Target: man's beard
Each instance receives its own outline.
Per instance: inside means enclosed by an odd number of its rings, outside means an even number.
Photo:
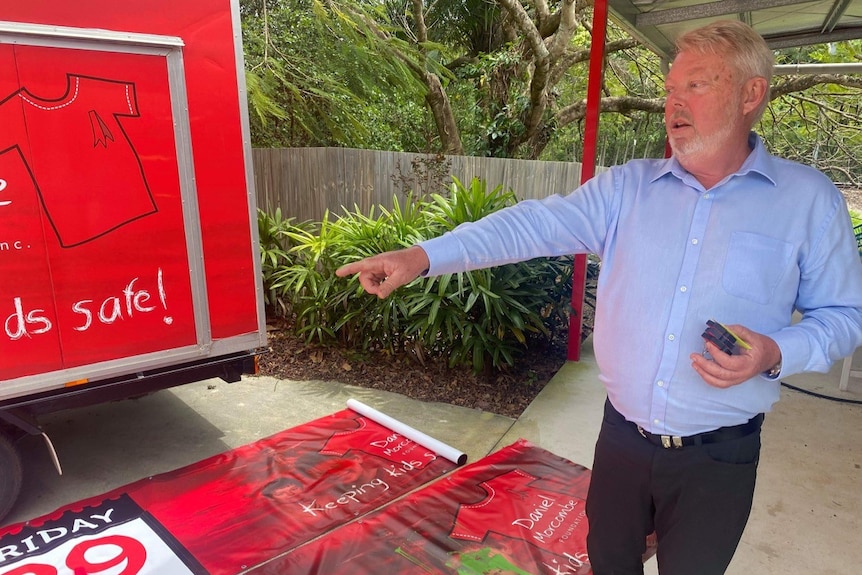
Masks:
[[[694,130],[694,136],[687,138],[679,138],[680,142],[671,136],[670,140],[671,146],[674,155],[680,160],[695,160],[699,158],[706,158],[716,154],[729,142],[738,119],[727,116],[725,122],[721,122],[721,128],[717,131],[707,136],[702,135],[692,126]]]

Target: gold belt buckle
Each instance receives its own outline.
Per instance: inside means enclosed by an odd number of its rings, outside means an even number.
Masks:
[[[662,447],[666,449],[675,448],[679,448],[683,447],[682,436],[659,435]],[[643,437],[648,439],[647,433],[643,427],[637,424],[637,430]]]
[[[683,447],[682,438],[678,436],[661,435],[661,439],[662,447],[666,449],[675,448],[679,448]]]

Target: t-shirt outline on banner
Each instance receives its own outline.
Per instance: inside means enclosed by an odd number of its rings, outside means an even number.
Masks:
[[[568,519],[570,512],[577,512],[576,516],[570,520],[570,526],[561,523],[560,527],[567,527],[566,537],[578,529],[582,523],[586,526],[585,502],[583,498],[549,489],[541,489],[529,485],[542,480],[519,469],[513,469],[478,484],[489,494],[482,501],[472,504],[460,504],[450,536],[456,538],[481,542],[492,532],[507,537],[518,538],[552,553],[556,552],[552,545],[556,538],[549,536],[545,542],[541,532],[534,531],[535,524],[548,517],[550,522],[556,519]],[[535,502],[535,509],[528,514],[532,517],[524,517],[523,510],[512,520],[503,513],[515,511],[509,505],[504,505],[495,512],[500,515],[492,520],[487,517],[488,510],[497,498],[497,494],[501,490],[517,496],[522,502],[532,495]],[[576,542],[586,548],[586,532],[583,531],[583,539]],[[566,498],[561,503],[558,498]],[[479,513],[472,512],[479,509]]]
[[[21,120],[25,135],[17,136],[27,141],[26,149],[18,142],[0,150],[2,155],[16,148],[24,161],[45,213],[62,247],[74,247],[101,237],[122,226],[159,211],[147,180],[140,157],[119,118],[141,118],[134,82],[89,76],[66,72],[66,91],[59,98],[47,99],[33,94],[23,85],[0,101],[0,110],[14,101],[21,102]],[[110,210],[103,210],[102,215],[115,217],[88,230],[85,219],[78,216],[98,204],[98,200],[77,206],[75,213],[64,213],[70,204],[63,199],[63,189],[68,182],[51,181],[50,157],[59,152],[79,157],[87,168],[79,176],[77,184],[83,186],[89,177],[98,182],[96,190],[106,192],[109,182],[100,180],[97,167],[119,162],[127,176],[122,179],[122,188],[126,190],[122,202],[117,202],[115,197],[101,198],[105,204],[122,207],[126,212],[112,214]],[[69,129],[56,131],[53,124],[47,121],[40,130],[40,123],[55,114],[63,114]],[[73,128],[74,123],[89,125],[93,143],[89,150],[81,147],[82,127]],[[37,165],[42,161],[33,157],[33,145],[43,147],[42,153],[49,157],[48,163]],[[117,102],[99,101],[100,91],[104,98],[111,97]],[[98,94],[93,101],[86,101],[93,93]],[[98,158],[94,154],[102,154],[110,157]],[[106,114],[110,119],[110,127],[105,119]],[[121,93],[108,94],[112,89]],[[116,191],[121,186],[114,186],[111,190]],[[80,120],[86,114],[87,122]],[[120,133],[114,134],[113,127]],[[75,103],[83,104],[83,109]]]

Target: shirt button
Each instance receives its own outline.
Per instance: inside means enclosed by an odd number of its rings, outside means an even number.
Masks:
[[[684,293],[687,292],[687,286],[681,286],[680,289],[680,291]]]
[[[665,383],[663,380],[659,380],[657,383],[658,387],[664,387]]]
[[[674,341],[675,339],[675,335],[673,334],[668,335],[668,341]]]
[[[697,245],[699,242],[700,241],[696,238],[695,238],[691,240],[691,242],[693,245]]]
[[[662,422],[658,419],[654,419],[653,422],[656,425],[658,425]]]
[[[711,197],[709,193],[705,193],[703,196],[704,199],[710,199],[710,197]]]

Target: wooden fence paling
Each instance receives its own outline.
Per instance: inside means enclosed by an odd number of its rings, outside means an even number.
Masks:
[[[319,221],[327,209],[334,214],[343,214],[342,207],[352,211],[357,206],[365,214],[373,206],[391,207],[393,197],[402,191],[392,177],[399,171],[406,175],[411,174],[411,160],[428,155],[342,148],[284,148],[274,149],[254,148],[252,158],[258,208],[271,213],[279,206],[284,217],[293,217],[296,222],[310,220]],[[576,162],[551,162],[463,156],[446,156],[451,164],[451,173],[466,185],[475,177],[484,180],[490,191],[499,185],[512,190],[519,199],[537,199],[557,193],[565,194],[577,187],[580,181],[581,165]]]

